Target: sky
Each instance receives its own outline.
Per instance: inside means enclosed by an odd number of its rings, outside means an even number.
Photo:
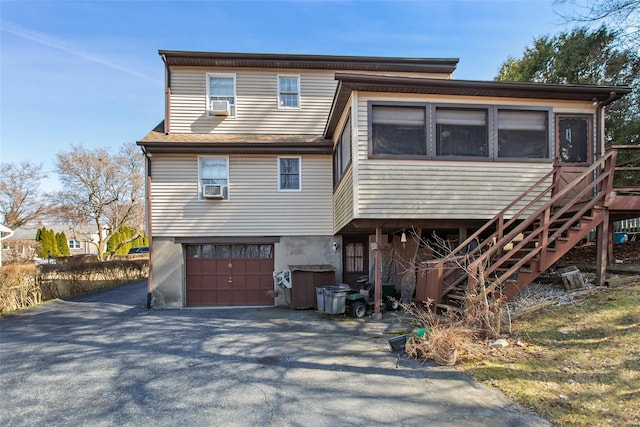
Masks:
[[[454,78],[468,80],[493,80],[501,64],[510,56],[519,58],[536,37],[556,34],[569,28],[559,15],[565,12],[562,5],[554,5],[553,0],[455,0],[247,1],[155,1],[94,0],[90,1],[58,1],[0,0],[0,162],[17,164],[28,161],[41,164],[48,176],[41,187],[45,191],[59,190],[55,169],[55,155],[80,145],[86,148],[111,148],[115,151],[124,144],[138,141],[164,118],[164,67],[157,50],[409,57],[434,58],[460,58]]]

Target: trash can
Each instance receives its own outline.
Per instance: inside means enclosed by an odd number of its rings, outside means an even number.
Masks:
[[[628,241],[628,235],[624,232],[615,232],[614,235],[614,243],[624,243]]]
[[[342,314],[345,312],[346,300],[347,289],[337,286],[329,286],[324,288],[323,292],[324,294],[324,311],[329,314]]]
[[[316,307],[318,311],[324,311],[325,309],[324,294],[325,287],[317,287],[315,288],[316,294]]]

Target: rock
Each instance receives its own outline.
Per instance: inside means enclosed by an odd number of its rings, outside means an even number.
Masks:
[[[502,348],[508,347],[509,345],[508,341],[505,339],[500,338],[495,341],[490,345],[491,347]]]

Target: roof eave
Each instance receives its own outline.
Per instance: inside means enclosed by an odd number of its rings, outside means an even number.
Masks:
[[[438,73],[452,74],[458,65],[458,58],[414,58],[392,57],[345,56],[331,55],[287,54],[255,53],[211,52],[178,51],[160,50],[158,52],[166,65],[213,67],[250,67],[273,68],[325,69],[336,70],[391,71]]]
[[[145,153],[153,154],[158,153],[201,154],[332,154],[332,143],[329,141],[321,143],[255,143],[251,142],[241,143],[236,142],[230,143],[215,143],[205,142],[201,143],[193,142],[172,142],[150,141],[138,141],[137,145],[143,148]]]
[[[352,91],[386,92],[403,93],[432,94],[460,96],[476,96],[545,99],[589,101],[605,104],[612,102],[631,92],[632,88],[625,86],[566,85],[514,82],[476,81],[444,79],[389,76],[336,73],[338,84],[331,110],[325,129],[325,138],[331,138]]]

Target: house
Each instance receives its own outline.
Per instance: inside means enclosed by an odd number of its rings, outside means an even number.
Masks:
[[[33,259],[35,256],[36,240],[36,236],[38,229],[44,227],[56,233],[64,233],[67,239],[71,255],[79,255],[95,253],[95,247],[91,242],[91,234],[94,233],[90,227],[78,227],[61,224],[43,225],[41,224],[37,225],[26,225],[17,229],[8,241],[21,242],[23,243],[13,248],[20,253],[10,255],[26,259]]]
[[[216,306],[264,306],[287,304],[289,291],[274,285],[274,274],[298,265],[332,266],[336,282],[353,283],[361,274],[375,277],[377,285],[389,275],[388,260],[414,261],[419,252],[428,258],[421,243],[407,236],[438,236],[453,246],[462,243],[507,207],[505,218],[524,206],[542,207],[553,195],[531,187],[539,181],[554,181],[554,195],[573,185],[572,180],[604,155],[603,108],[631,91],[629,87],[613,87],[453,80],[457,59],[158,51],[165,65],[165,119],[138,142],[146,156],[148,225],[151,238],[149,307]]]

